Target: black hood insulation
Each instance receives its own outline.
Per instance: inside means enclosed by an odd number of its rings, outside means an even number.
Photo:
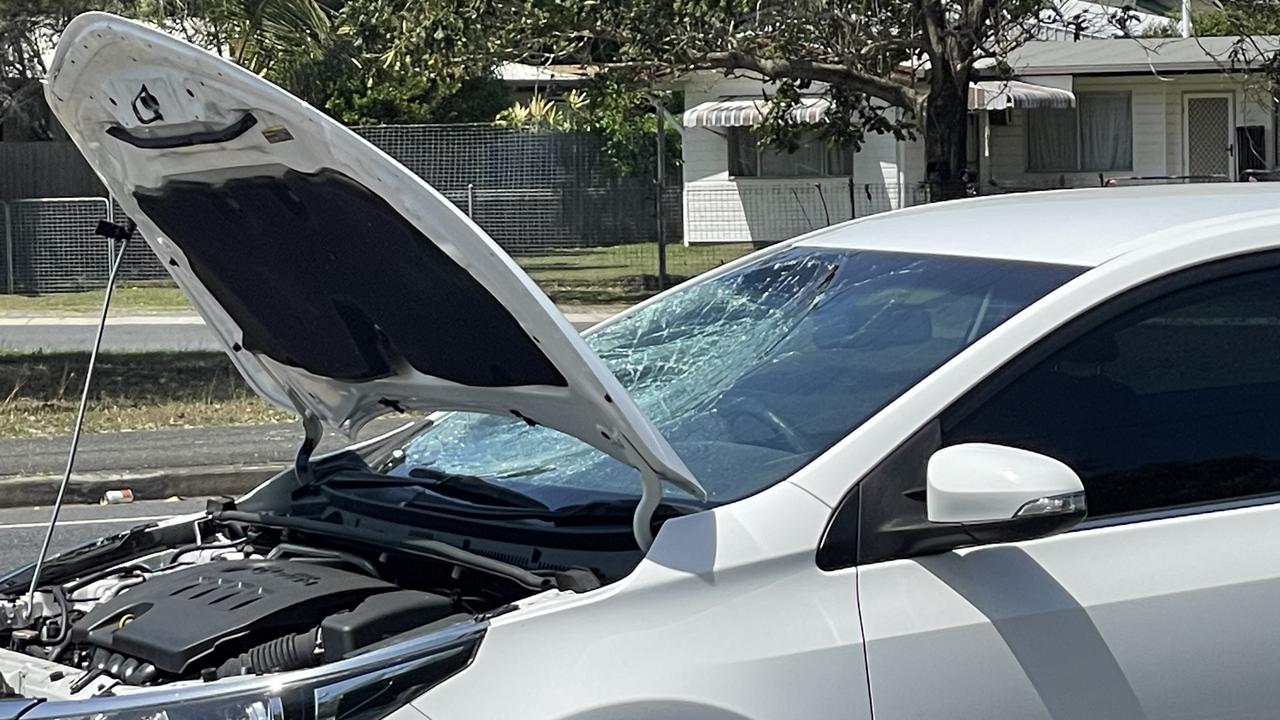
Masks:
[[[380,197],[344,174],[332,170],[304,173],[282,168],[254,168],[255,175],[212,182],[171,181],[159,189],[134,192],[140,208],[185,255],[195,275],[242,329],[244,348],[320,376],[356,382],[388,377],[407,364],[423,374],[474,387],[566,386],[565,379],[505,307],[484,286]]]

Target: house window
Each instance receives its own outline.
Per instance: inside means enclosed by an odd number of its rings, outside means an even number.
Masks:
[[[854,149],[848,146],[833,145],[815,133],[803,137],[797,149],[793,152],[762,144],[757,132],[747,128],[728,128],[729,159],[729,175],[736,177],[752,177],[771,178],[852,176]]]
[[[1132,168],[1132,127],[1131,94],[1127,92],[1076,93],[1076,109],[1034,109],[1027,111],[1028,171],[1103,171],[1128,170]]]

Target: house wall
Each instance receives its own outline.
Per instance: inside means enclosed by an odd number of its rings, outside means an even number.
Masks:
[[[1132,92],[1133,167],[1126,171],[1105,172],[1105,177],[1154,177],[1183,175],[1182,103],[1184,94],[1190,92],[1231,91],[1235,96],[1235,125],[1256,124],[1266,127],[1267,159],[1274,158],[1275,149],[1271,115],[1265,103],[1240,82],[1216,74],[1158,77],[1152,76],[1076,77],[1072,86],[1075,92],[1128,90]],[[1087,187],[1101,185],[1098,172],[1036,172],[1027,170],[1026,111],[1015,110],[1010,113],[1008,125],[990,125],[983,192],[1054,187]]]
[[[898,207],[900,181],[897,145],[891,135],[870,135],[855,157],[852,182],[847,178],[798,178],[776,179],[730,177],[728,169],[728,143],[723,129],[685,128],[682,142],[684,189],[683,194],[684,238],[686,243],[727,242],[771,243],[840,221]],[[759,96],[770,87],[753,78],[729,78],[708,74],[692,78],[685,85],[685,108],[727,96]]]

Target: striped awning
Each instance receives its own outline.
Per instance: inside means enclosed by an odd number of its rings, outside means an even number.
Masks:
[[[1075,96],[1071,91],[1017,80],[976,81],[970,85],[969,91],[968,106],[970,110],[1003,110],[1009,108],[1027,109],[1032,108],[1069,109],[1075,107]]]
[[[727,97],[701,103],[685,111],[683,121],[684,127],[745,127],[757,125],[762,121],[768,109],[768,99],[759,97]],[[821,97],[802,97],[799,105],[792,110],[792,120],[802,123],[821,123],[830,107],[829,101]]]
[[[1048,108],[1067,109],[1075,107],[1075,96],[1071,91],[1017,80],[1002,81],[982,81],[970,83],[968,103],[969,110],[1002,110],[1008,108]],[[760,123],[768,109],[768,99],[760,97],[725,97],[701,103],[685,111],[682,118],[684,127],[706,127],[710,128],[749,127]],[[832,106],[828,100],[819,96],[802,97],[797,107],[792,110],[792,120],[801,123],[821,123]]]

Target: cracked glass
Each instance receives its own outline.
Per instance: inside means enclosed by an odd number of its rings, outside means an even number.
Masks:
[[[710,280],[695,282],[589,335],[586,339],[708,491],[710,506],[748,496],[794,473],[976,339],[1079,272],[1079,268],[991,259],[803,247],[793,247],[760,258]],[[552,508],[583,502],[635,497],[640,487],[637,471],[572,437],[506,416],[453,412],[416,435],[402,448],[387,474],[404,475],[416,468],[495,481],[532,496]]]

